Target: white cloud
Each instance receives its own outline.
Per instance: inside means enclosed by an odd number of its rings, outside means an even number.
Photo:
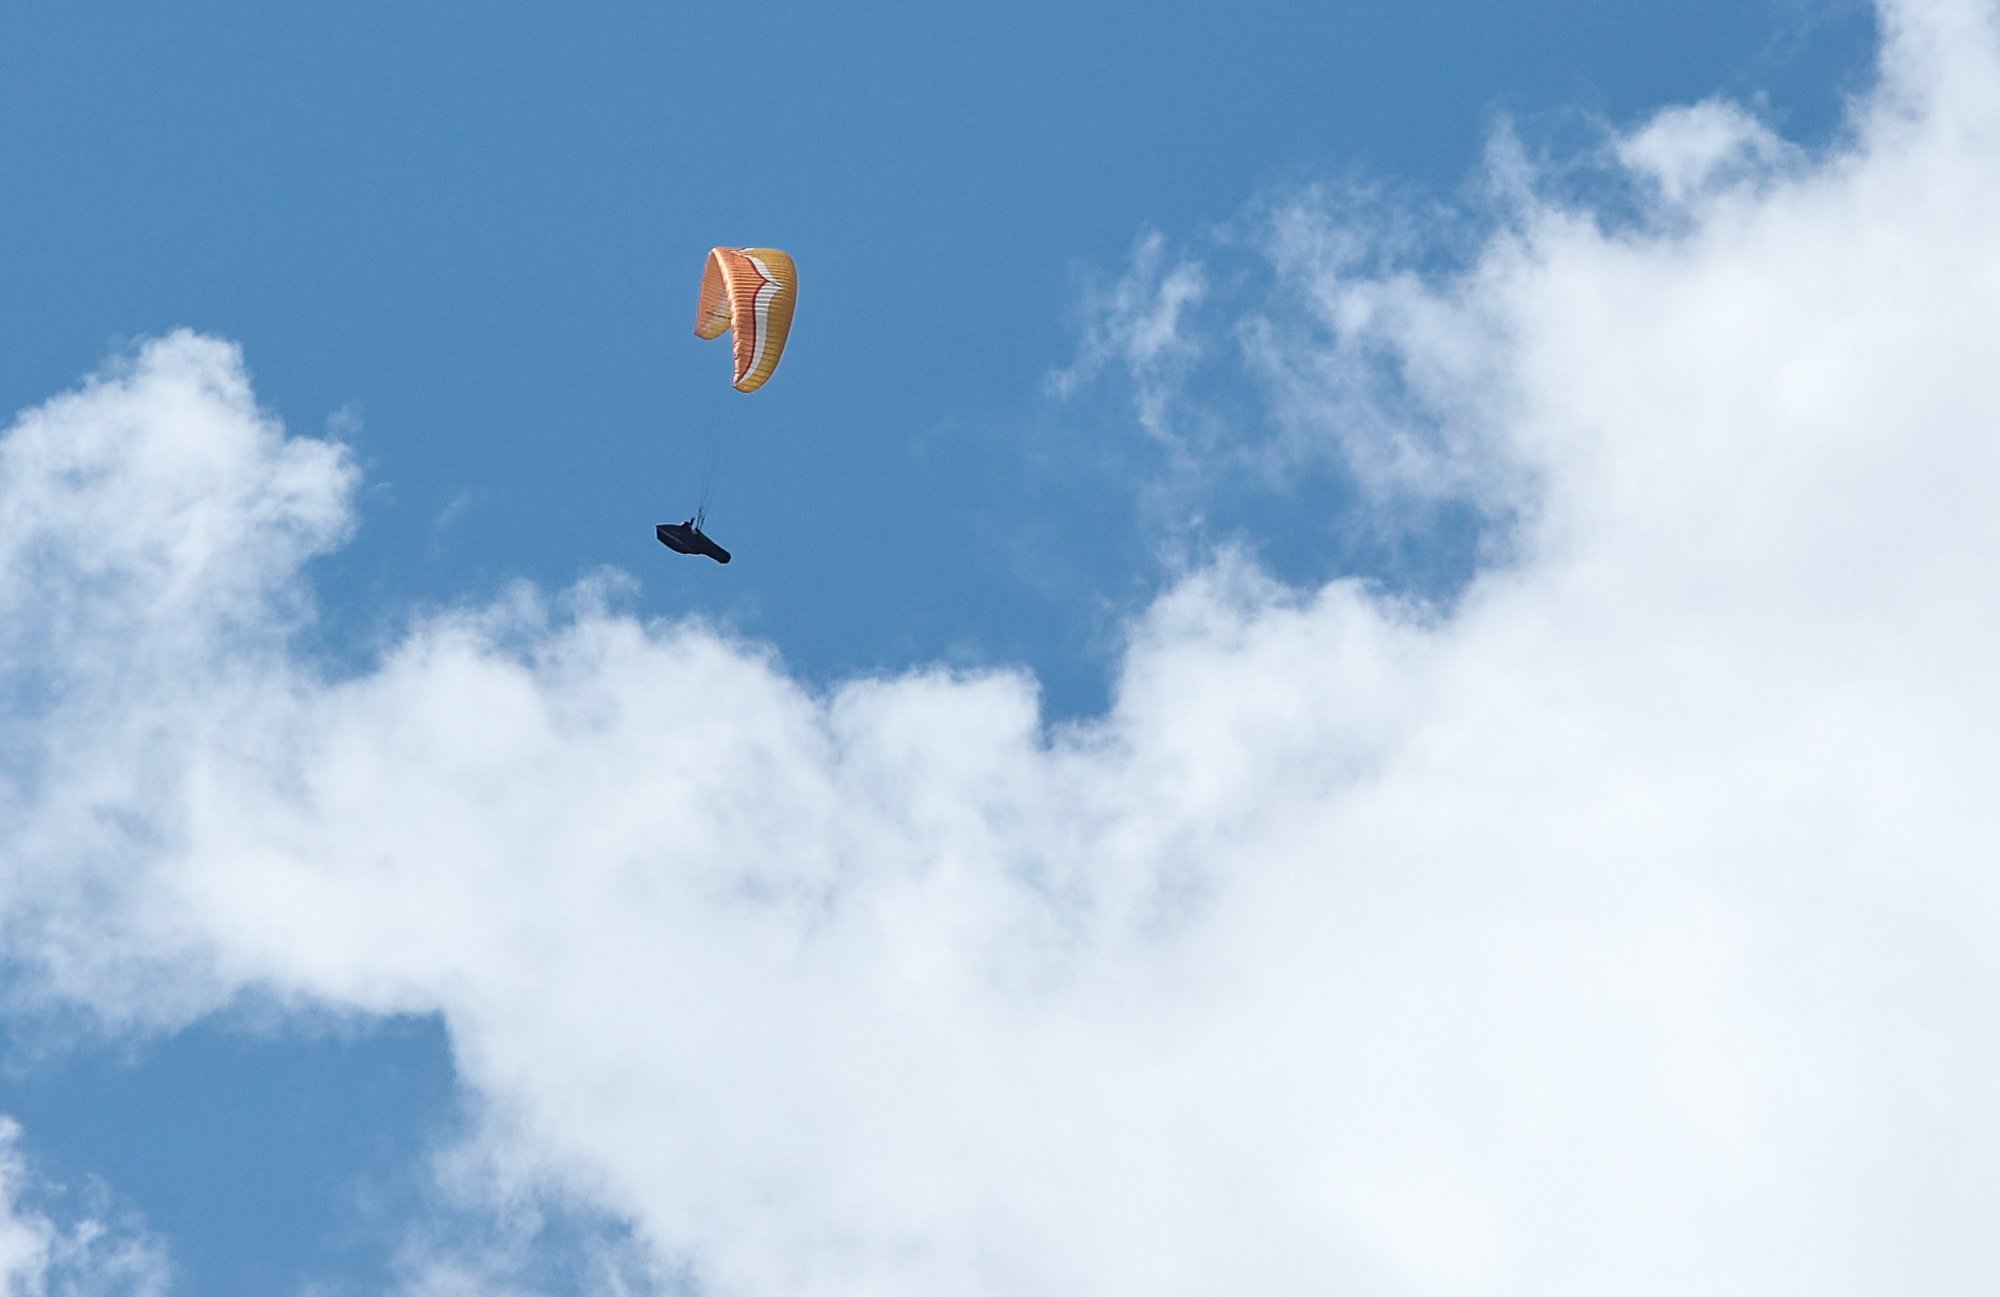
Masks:
[[[1444,275],[1281,255],[1279,294],[1324,306],[1269,380],[1297,421],[1398,490],[1468,496],[1519,512],[1512,562],[1482,572],[1448,615],[1342,582],[1296,591],[1231,558],[1188,577],[1134,625],[1113,710],[1099,721],[1046,733],[1026,676],[925,672],[811,692],[764,650],[696,623],[641,623],[619,610],[616,581],[424,619],[368,674],[330,679],[285,639],[305,609],[300,564],[343,532],[352,471],[332,447],[280,436],[256,411],[233,351],[183,334],[19,422],[0,444],[0,627],[12,710],[0,738],[10,836],[0,890],[9,948],[34,956],[45,992],[167,1027],[245,987],[367,1009],[442,1010],[462,1076],[491,1113],[476,1179],[557,1189],[626,1217],[664,1275],[685,1267],[713,1293],[1813,1294],[1974,1291],[2000,1267],[1996,910],[1997,634],[2000,276],[2000,68],[1983,4],[1891,5],[1884,89],[1859,109],[1851,146],[1807,163],[1733,109],[1666,117],[1628,137],[1625,165],[1675,181],[1673,221],[1610,224],[1574,204],[1522,198],[1464,270]],[[1208,280],[1156,252],[1102,351],[1170,364],[1209,347],[1182,312]],[[1333,235],[1310,196],[1280,213],[1303,238]]]
[[[1051,394],[1066,398],[1110,366],[1133,384],[1141,426],[1154,437],[1171,445],[1177,441],[1172,404],[1189,367],[1200,359],[1202,348],[1188,333],[1185,318],[1207,295],[1206,279],[1200,265],[1183,257],[1169,262],[1165,237],[1155,230],[1141,237],[1133,250],[1130,269],[1109,288],[1093,287],[1086,295],[1083,311],[1084,329],[1080,352],[1074,364],[1050,375],[1046,385]]]
[[[0,1292],[10,1297],[156,1297],[167,1290],[169,1271],[163,1252],[144,1232],[122,1222],[107,1223],[99,1214],[87,1214],[77,1219],[55,1218],[30,1198],[50,1192],[37,1182],[19,1149],[21,1130],[12,1120],[0,1116]]]
[[[1664,110],[1644,127],[1617,142],[1618,161],[1635,175],[1655,185],[1667,207],[1676,207],[1722,183],[1749,175],[1767,174],[1789,151],[1783,141],[1741,107],[1713,99],[1690,107]]]

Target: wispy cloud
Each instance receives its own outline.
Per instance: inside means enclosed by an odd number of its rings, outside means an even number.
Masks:
[[[1617,140],[1616,158],[1633,176],[1656,187],[1662,203],[1670,209],[1743,183],[1770,177],[1795,151],[1739,105],[1714,100],[1659,113],[1641,129]]]
[[[107,1220],[100,1201],[80,1214],[63,1211],[59,1202],[64,1196],[35,1177],[20,1149],[21,1131],[13,1121],[0,1116],[0,1290],[12,1297],[159,1297],[168,1290],[170,1270],[162,1247],[134,1224],[114,1217]]]
[[[1208,284],[1201,264],[1189,258],[1169,256],[1166,238],[1156,230],[1139,238],[1127,270],[1108,287],[1094,286],[1086,291],[1082,310],[1083,332],[1078,356],[1070,366],[1050,374],[1045,385],[1051,394],[1066,398],[1110,368],[1133,386],[1141,426],[1152,436],[1168,444],[1178,440],[1171,410],[1189,368],[1201,357],[1202,347],[1189,332],[1185,316],[1205,298]]]
[[[170,1027],[245,988],[365,1009],[442,1011],[462,1078],[490,1115],[470,1166],[618,1214],[656,1266],[722,1293],[1844,1293],[1972,1291],[2000,1266],[1989,1217],[2000,1179],[1990,1023],[2000,988],[1996,722],[1999,422],[2000,146],[2000,69],[1984,5],[1895,4],[1884,81],[1835,155],[1801,162],[1733,109],[1660,119],[1625,142],[1673,220],[1606,221],[1577,200],[1519,203],[1455,269],[1352,270],[1310,194],[1285,229],[1331,249],[1271,292],[1273,422],[1409,489],[1521,502],[1510,560],[1481,572],[1448,616],[1345,581],[1292,589],[1236,558],[1191,573],[1134,624],[1107,715],[1050,731],[1023,674],[931,671],[808,689],[767,649],[694,622],[640,622],[608,591],[534,592],[423,619],[365,674],[333,678],[287,638],[309,606],[299,567],[346,529],[353,473],[336,447],[280,434],[256,409],[233,349],[181,334],[19,421],[0,442],[0,648],[11,709],[0,727],[1,933],[41,989],[123,1022]],[[1217,344],[1186,313],[1213,281],[1157,244],[1092,362],[1168,370]]]

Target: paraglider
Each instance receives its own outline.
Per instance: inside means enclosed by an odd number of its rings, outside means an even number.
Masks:
[[[794,316],[797,286],[797,269],[790,255],[774,248],[712,248],[704,268],[695,326],[696,335],[708,340],[733,332],[734,388],[742,393],[753,393],[771,378],[783,354]],[[703,507],[683,523],[656,525],[658,541],[678,553],[706,556],[726,565],[731,555],[702,532],[706,500]]]

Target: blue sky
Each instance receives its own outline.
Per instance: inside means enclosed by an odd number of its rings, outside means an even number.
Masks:
[[[273,413],[308,430],[338,415],[369,476],[360,536],[317,574],[330,623],[346,643],[412,603],[480,597],[517,576],[559,586],[602,564],[640,573],[649,610],[704,609],[770,641],[813,677],[946,657],[1033,663],[1064,711],[1101,707],[1109,630],[1099,602],[1128,613],[1157,583],[1151,544],[1116,498],[1145,449],[1113,443],[1096,411],[1052,408],[1040,382],[1074,354],[1082,278],[1114,275],[1144,230],[1193,241],[1270,187],[1351,178],[1451,197],[1467,180],[1501,114],[1538,133],[1582,112],[1616,123],[1707,94],[1764,95],[1788,135],[1824,136],[1844,94],[1865,85],[1871,19],[1860,5],[1783,2],[1621,10],[1580,3],[1215,7],[1051,6],[984,18],[968,8],[784,9],[753,25],[731,12],[611,4],[556,18],[532,7],[382,6],[309,17],[235,4],[186,12],[31,5],[16,13],[5,54],[6,298],[34,324],[10,351],[0,402],[17,409],[57,390],[122,341],[185,325],[239,341]],[[723,358],[689,339],[690,298],[706,247],[730,240],[790,248],[807,276],[799,344],[753,410],[714,389]],[[715,574],[657,563],[649,524],[684,514],[708,438],[739,433],[713,518],[747,566]],[[749,102],[737,69],[759,67]],[[1298,559],[1317,575],[1339,559]]]
[[[1584,193],[1654,112],[1715,97],[1740,104],[1798,156],[1769,164],[1762,136],[1734,145],[1776,177],[1853,145],[1845,106],[1873,84],[1878,22],[1861,3],[1775,0],[1640,7],[1537,2],[1218,6],[804,7],[748,12],[607,3],[578,14],[522,5],[364,5],[312,15],[260,6],[14,6],[0,48],[0,300],[7,304],[0,405],[33,409],[141,342],[183,328],[238,344],[259,405],[297,436],[344,442],[361,474],[346,521],[300,578],[319,615],[286,649],[306,673],[371,688],[427,616],[503,602],[513,582],[556,593],[609,568],[630,578],[611,598],[620,617],[710,624],[809,698],[928,667],[1027,672],[1046,721],[1089,725],[1113,707],[1132,642],[1175,639],[1159,599],[1242,555],[1301,594],[1359,575],[1390,595],[1455,596],[1474,579],[1476,543],[1513,516],[1472,491],[1384,488],[1339,455],[1262,476],[1229,455],[1287,423],[1286,388],[1232,358],[1253,322],[1284,329],[1289,268],[1260,261],[1262,234],[1321,194],[1328,212],[1401,212],[1421,233],[1403,262],[1446,277],[1478,260],[1507,211],[1491,197],[1490,141],[1510,131],[1547,165],[1541,191]],[[413,1231],[474,1248],[522,1222],[441,1190],[432,1160],[513,1101],[479,1015],[450,996],[243,965],[176,1017],[54,994],[34,941],[8,953],[10,1011],[0,1022],[0,1114],[13,1117],[51,1220],[95,1195],[171,1256],[176,1294],[377,1292],[409,1280]],[[770,386],[747,399],[726,391],[726,351],[689,331],[702,256],[712,244],[778,245],[796,255],[803,285],[791,350]],[[513,1276],[533,1292],[598,1291],[602,1246],[682,1218],[621,1200],[608,1171],[530,1225]],[[738,557],[727,569],[666,554],[650,527],[690,512],[704,453],[729,446],[710,528]],[[1163,353],[1136,351],[1120,288],[1147,310],[1177,267],[1201,285]],[[664,1291],[704,1269],[699,1227],[651,1257]],[[1171,386],[1172,432],[1149,436],[1133,403],[1151,382]],[[589,1161],[583,1136],[546,1156]]]

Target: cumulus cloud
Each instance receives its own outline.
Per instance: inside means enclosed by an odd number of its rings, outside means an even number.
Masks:
[[[232,347],[177,334],[16,422],[0,443],[0,778],[8,823],[0,921],[36,992],[164,1030],[244,990],[366,1011],[441,1011],[485,1123],[459,1172],[500,1195],[555,1195],[626,1219],[645,1277],[718,1294],[1175,1293],[1633,1294],[1971,1292],[1999,1268],[2000,1135],[1990,1026],[2000,993],[1995,681],[2000,298],[2000,65],[1985,4],[1891,4],[1882,83],[1834,154],[1803,161],[1738,108],[1679,109],[1611,150],[1664,219],[1615,222],[1576,202],[1517,196],[1455,270],[1354,260],[1314,194],[1273,209],[1324,256],[1279,253],[1269,331],[1194,333],[1205,276],[1141,249],[1144,285],[1086,347],[1144,368],[1248,337],[1245,363],[1312,435],[1395,489],[1477,500],[1515,534],[1448,612],[1347,580],[1295,589],[1232,557],[1188,575],[1135,622],[1106,715],[1051,730],[1025,673],[926,671],[811,690],[764,648],[695,622],[636,619],[613,578],[420,618],[366,673],[335,676],[298,647],[310,561],[349,527],[353,471],[337,447],[283,434],[259,409]],[[505,1282],[476,1265],[427,1268],[428,1292]]]

